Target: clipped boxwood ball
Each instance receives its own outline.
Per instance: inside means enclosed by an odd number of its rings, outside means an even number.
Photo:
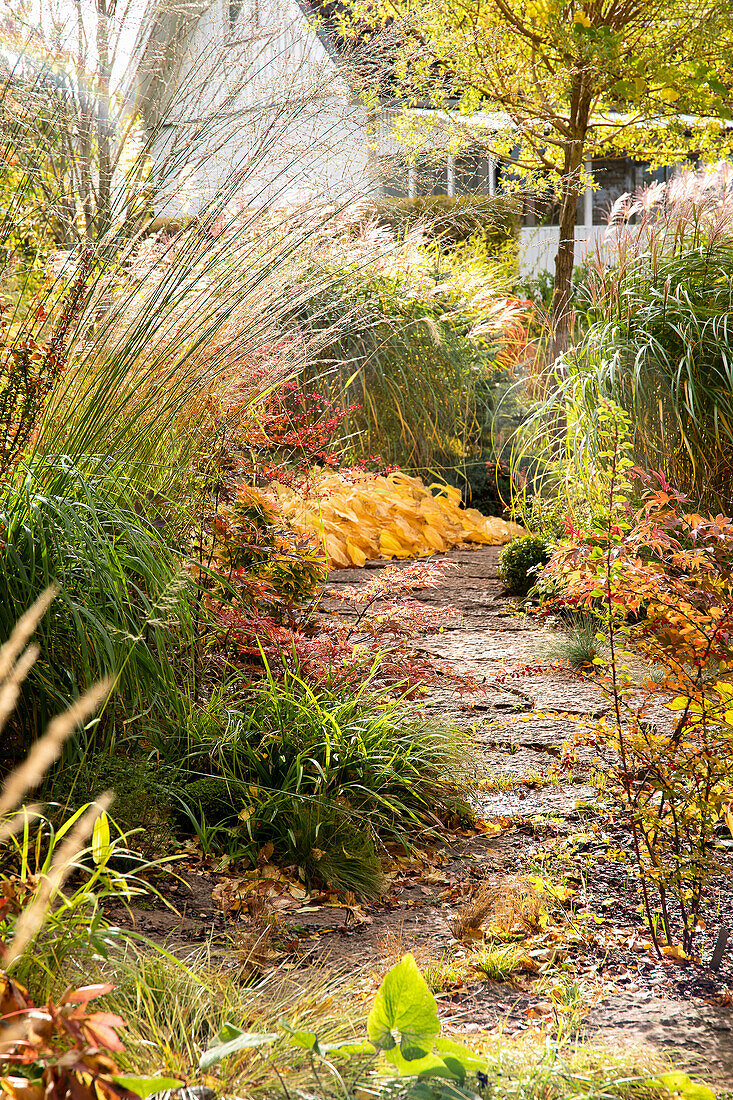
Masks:
[[[530,589],[536,582],[539,571],[550,559],[552,542],[544,536],[526,535],[514,540],[502,550],[499,556],[499,578],[511,595],[525,597]]]

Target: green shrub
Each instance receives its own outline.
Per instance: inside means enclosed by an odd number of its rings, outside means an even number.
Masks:
[[[114,753],[104,750],[87,753],[80,762],[58,768],[50,774],[44,785],[43,794],[47,802],[57,804],[66,813],[110,790],[114,795],[114,817],[120,828],[127,834],[140,829],[132,842],[149,850],[158,848],[170,838],[172,812],[179,783],[176,769],[162,761],[140,752]]]
[[[202,731],[189,763],[200,775],[208,770],[220,779],[191,782],[186,792],[196,792],[202,809],[224,821],[238,816],[238,824],[227,840],[254,861],[262,847],[271,841],[277,862],[297,865],[306,881],[321,880],[364,896],[377,893],[380,877],[377,847],[385,838],[406,842],[425,828],[439,825],[439,814],[456,812],[457,733],[419,723],[406,705],[365,685],[354,691],[320,687],[317,694],[293,672],[278,682],[271,675],[246,695],[246,706],[228,712],[217,733]]]
[[[220,776],[209,775],[201,777],[185,784],[181,791],[181,798],[191,811],[203,817],[206,823],[213,826],[236,822],[238,815],[246,801],[246,788],[243,783],[226,779]],[[190,819],[179,813],[179,823],[190,828]]]
[[[543,536],[527,535],[516,539],[502,550],[499,556],[499,578],[512,595],[525,597],[536,580],[539,569],[549,562],[551,542]]]
[[[518,239],[520,220],[519,205],[512,198],[501,196],[463,195],[459,196],[423,196],[382,201],[376,210],[379,220],[400,236],[419,223],[425,226],[428,235],[439,241],[442,248],[451,248],[469,240],[481,239],[489,255],[500,252]]]
[[[380,861],[375,845],[375,837],[358,821],[352,820],[350,813],[330,800],[302,801],[289,829],[290,851],[293,859],[303,870],[306,882],[321,881],[340,890],[350,890],[361,897],[373,897],[379,894],[384,882]]]

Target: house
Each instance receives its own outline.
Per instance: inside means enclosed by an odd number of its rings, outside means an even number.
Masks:
[[[138,45],[138,92],[149,130],[155,133],[153,145],[158,194],[156,214],[172,219],[201,211],[224,187],[233,203],[269,206],[304,202],[348,203],[382,196],[411,197],[423,194],[497,194],[511,177],[511,164],[492,161],[479,134],[507,125],[503,117],[477,116],[471,120],[427,108],[404,112],[384,97],[384,71],[372,39],[366,51],[339,36],[332,19],[333,0],[184,0],[180,6],[153,6]],[[575,259],[579,261],[604,233],[607,213],[616,198],[646,182],[667,179],[670,169],[651,172],[646,165],[620,157],[586,164],[595,179],[579,201]],[[519,259],[525,274],[552,267],[558,241],[557,208],[535,195],[524,195]],[[363,95],[373,89],[372,103]],[[425,151],[414,157],[415,145]]]

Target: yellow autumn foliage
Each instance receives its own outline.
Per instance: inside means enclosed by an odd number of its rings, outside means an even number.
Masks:
[[[502,545],[525,532],[516,524],[482,515],[478,510],[462,507],[460,490],[443,485],[426,486],[421,479],[397,472],[385,476],[366,473],[353,475],[329,472],[318,475],[307,494],[280,483],[272,485],[284,514],[295,529],[303,533],[315,533],[326,554],[330,568],[362,566],[366,560],[421,557],[471,544]]]

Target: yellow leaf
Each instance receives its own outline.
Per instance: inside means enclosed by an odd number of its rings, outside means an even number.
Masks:
[[[662,947],[662,953],[668,957],[681,961],[689,960],[690,956],[678,945],[674,945],[672,946],[666,946]]]
[[[423,529],[423,536],[427,544],[436,550],[441,551],[445,550],[446,546],[445,542],[438,532],[433,526],[426,525]]]
[[[727,827],[733,837],[733,803],[729,803],[726,807],[724,811],[724,815]]]
[[[502,544],[523,533],[521,528],[498,519],[484,517],[478,510],[461,508],[459,492],[453,487],[433,486],[436,495],[418,478],[397,472],[388,476],[361,474],[356,482],[347,481],[336,471],[315,475],[312,495],[305,500],[280,483],[272,486],[284,515],[303,533],[313,532],[321,542],[330,566],[340,568],[362,564],[368,559],[423,556],[467,544]]]
[[[110,832],[109,819],[106,813],[102,812],[95,822],[93,830],[92,841],[92,854],[94,862],[97,866],[103,866],[108,862],[111,853]]]
[[[332,534],[326,534],[324,538],[324,546],[330,562],[339,567],[347,567],[352,564],[341,542],[337,540]]]
[[[352,564],[359,567],[363,566],[366,560],[366,555],[364,551],[354,544],[351,540],[347,539],[346,546],[346,552]]]
[[[402,545],[396,537],[387,531],[383,531],[380,536],[380,548],[383,553],[392,555],[402,553],[403,549]]]

